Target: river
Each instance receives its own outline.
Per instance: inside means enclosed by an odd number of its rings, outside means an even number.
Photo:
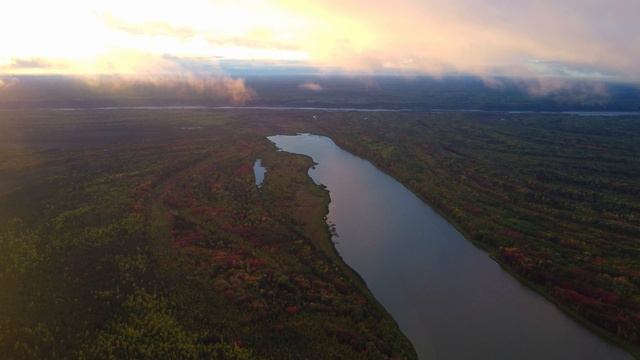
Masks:
[[[366,161],[339,148],[330,138],[304,134],[293,136],[270,136],[270,140],[283,151],[310,156],[318,165],[308,172],[316,183],[326,185],[331,195],[328,222],[335,224],[338,236],[334,238],[337,249],[344,261],[362,276],[372,293],[394,318],[415,347],[420,359],[599,359],[633,359],[628,353],[597,336],[569,317],[539,295],[521,284],[484,253],[469,242],[448,222],[401,184]]]

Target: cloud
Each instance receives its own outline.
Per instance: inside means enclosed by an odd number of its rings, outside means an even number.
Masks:
[[[167,94],[171,96],[195,96],[237,105],[243,105],[257,98],[256,92],[245,84],[245,79],[214,75],[193,74],[185,72],[180,74],[116,75],[83,76],[77,77],[86,85],[102,93],[112,94],[136,92],[135,93]]]
[[[0,64],[0,73],[38,73],[45,72],[51,69],[60,69],[68,65],[63,61],[48,59],[37,57],[27,57],[23,58],[17,57],[8,59],[10,60],[4,64]]]
[[[177,26],[165,21],[152,21],[136,23],[126,21],[109,14],[104,14],[103,20],[107,26],[114,30],[124,32],[130,35],[144,37],[162,37],[175,38],[179,40],[187,40],[197,37],[201,37],[205,38],[207,42],[213,46],[226,46],[241,47],[257,49],[266,49],[286,51],[293,51],[298,50],[298,46],[279,38],[273,31],[263,28],[258,28],[252,29],[246,33],[239,35],[238,34],[228,35],[200,31],[188,25]]]
[[[588,103],[593,104],[606,102],[611,96],[605,81],[595,80],[574,79],[559,77],[516,78],[506,78],[486,77],[482,80],[488,88],[500,90],[508,90],[514,88],[535,97],[548,97],[564,103]]]
[[[333,39],[323,39],[309,43],[324,50],[324,54],[314,53],[325,65],[338,63],[354,71],[424,73],[432,74],[469,73],[480,75],[531,76],[549,76],[533,60],[541,59],[559,64],[593,69],[597,73],[614,76],[620,79],[640,80],[640,23],[635,19],[640,11],[640,2],[629,0],[576,0],[554,1],[520,0],[515,1],[485,0],[429,0],[423,1],[399,0],[392,3],[357,0],[321,0],[306,10],[319,14],[335,29],[342,29],[331,35]]]
[[[0,90],[4,90],[14,86],[17,84],[18,84],[19,80],[16,78],[12,78],[5,78],[4,79],[0,78]]]
[[[319,84],[315,82],[309,81],[307,81],[299,85],[299,88],[302,89],[315,92],[319,92],[323,90],[323,87]]]
[[[44,59],[38,58],[14,58],[9,66],[10,68],[17,69],[32,69],[47,68],[53,66],[50,62]]]
[[[575,97],[598,96],[606,97],[609,96],[605,83],[599,82],[584,82],[572,81],[564,79],[552,78],[534,78],[536,79],[520,80],[518,83],[522,84],[529,94],[542,97],[553,95],[570,94]]]
[[[104,14],[102,17],[103,21],[111,28],[115,30],[124,32],[132,35],[157,36],[163,36],[176,37],[182,39],[190,38],[196,36],[197,32],[193,29],[187,26],[173,26],[167,22],[163,21],[153,21],[138,23],[133,23],[125,21],[116,17],[111,14]]]
[[[178,95],[202,97],[236,105],[242,105],[257,99],[257,93],[245,83],[244,79],[227,75],[220,69],[219,60],[206,57],[181,57],[170,55],[155,56],[147,53],[144,57],[145,61],[141,62],[126,73],[83,74],[76,77],[91,88],[101,92],[112,93],[145,93]],[[134,58],[139,59],[144,55],[138,54]]]
[[[438,75],[458,73],[493,76],[591,78],[640,81],[640,22],[636,19],[640,11],[638,0],[574,0],[552,1],[526,0],[398,0],[391,2],[363,0],[326,0],[308,1],[286,0],[185,0],[174,2],[112,0],[105,2],[78,0],[22,0],[10,2],[3,10],[12,15],[0,22],[0,63],[13,59],[41,59],[52,66],[17,66],[0,69],[0,73],[18,72],[75,73],[144,73],[147,59],[165,56],[235,60],[297,62],[301,66],[311,66],[326,72],[420,74]]]

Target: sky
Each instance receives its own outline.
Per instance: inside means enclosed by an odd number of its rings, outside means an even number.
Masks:
[[[189,0],[171,1],[149,0],[8,0],[0,4],[3,17],[0,23],[0,75],[43,74],[99,75],[112,74],[129,74],[144,76],[225,73],[221,63],[235,63],[255,66],[312,69],[320,73],[409,74],[472,74],[482,76],[558,77],[620,80],[640,82],[640,1],[636,0],[323,0],[316,1],[270,0]]]

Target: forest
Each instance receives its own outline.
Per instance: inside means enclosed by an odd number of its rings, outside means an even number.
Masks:
[[[195,359],[380,358],[416,358],[413,348],[384,309],[373,298],[362,281],[337,257],[325,220],[329,198],[327,192],[308,177],[307,172],[312,163],[309,158],[279,152],[265,137],[264,129],[243,124],[228,113],[188,112],[28,112],[2,112],[0,175],[0,350],[11,359],[75,358]],[[251,165],[258,156],[270,170],[260,190],[255,185]]]
[[[415,352],[396,324],[368,291],[365,283],[338,257],[325,220],[330,199],[327,191],[308,177],[311,158],[277,151],[265,136],[309,132],[331,137],[340,147],[372,162],[416,193],[512,274],[593,330],[638,354],[640,342],[640,122],[637,117],[590,117],[544,114],[474,113],[392,113],[162,109],[158,110],[88,110],[66,111],[7,110],[0,112],[0,270],[0,350],[14,359],[59,358],[157,358],[161,353],[173,358],[270,359],[305,358],[415,358]],[[258,157],[268,170],[262,187],[256,187],[251,166]]]

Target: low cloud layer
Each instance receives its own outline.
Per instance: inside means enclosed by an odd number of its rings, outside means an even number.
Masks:
[[[216,76],[184,73],[182,74],[148,75],[99,75],[15,77],[0,78],[0,104],[42,104],[40,106],[65,106],[73,104],[91,106],[96,105],[123,104],[148,105],[156,103],[175,104],[243,105],[258,99],[256,92],[245,84],[244,79],[225,76]]]
[[[236,105],[243,105],[257,98],[255,91],[246,85],[244,79],[225,76],[215,76],[185,73],[183,74],[151,75],[144,76],[140,75],[106,75],[77,77],[86,85],[102,92],[113,93],[127,93],[143,89],[155,93],[167,93],[167,94],[206,98]]]
[[[319,84],[315,82],[309,81],[303,82],[305,83],[300,84],[299,88],[310,91],[317,92],[322,91],[323,89],[323,87]]]
[[[546,97],[562,103],[581,104],[600,104],[605,102],[610,99],[611,95],[606,83],[602,81],[596,80],[575,79],[555,77],[521,78],[511,78],[507,79],[503,78],[486,77],[482,79],[484,83],[489,89],[500,90],[515,89],[526,93],[534,97]]]
[[[9,77],[10,78],[2,79],[0,77],[0,90],[6,90],[18,83],[18,79]]]

